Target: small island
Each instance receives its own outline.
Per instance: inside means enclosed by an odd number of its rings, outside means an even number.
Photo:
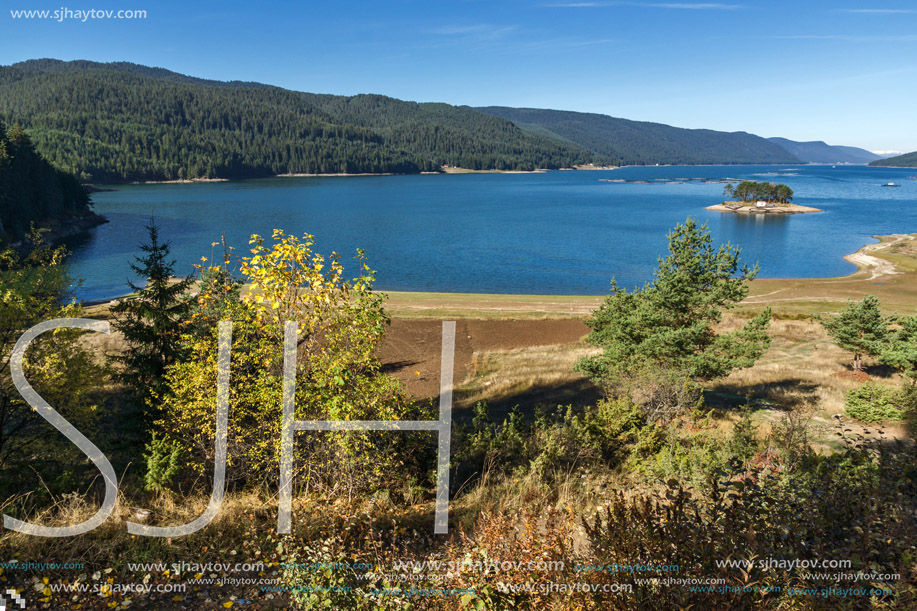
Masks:
[[[726,212],[731,212],[751,214],[794,214],[816,212],[821,212],[821,209],[791,203],[793,192],[791,188],[786,185],[767,182],[744,181],[737,185],[727,184],[724,190],[724,194],[729,200],[716,205],[709,206],[705,209]]]

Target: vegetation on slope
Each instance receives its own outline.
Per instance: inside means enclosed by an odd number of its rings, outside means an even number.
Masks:
[[[535,133],[550,134],[584,147],[597,154],[611,157],[626,165],[670,164],[677,165],[728,164],[757,164],[798,163],[799,159],[776,144],[760,137],[743,132],[728,133],[702,129],[684,129],[656,123],[632,121],[598,114],[526,108],[484,107],[479,111],[509,119],[519,126]]]
[[[377,95],[339,96],[296,92],[257,83],[211,81],[129,63],[104,64],[82,61],[34,60],[0,68],[0,116],[28,127],[39,151],[59,167],[75,173],[84,181],[106,182],[200,178],[247,178],[289,173],[409,173],[440,170],[446,165],[478,170],[525,170],[566,167],[581,164],[693,164],[794,163],[799,159],[776,144],[751,134],[681,129],[665,125],[573,112],[492,107],[475,109],[438,103],[413,103]]]
[[[33,223],[44,224],[51,220],[62,220],[82,216],[93,216],[90,210],[91,203],[87,193],[74,176],[54,168],[37,153],[28,135],[19,125],[8,129],[0,121],[0,239],[18,240],[24,237]]]
[[[870,166],[887,167],[917,167],[917,151],[898,156],[874,161],[869,164]]]
[[[778,137],[773,137],[767,139],[780,146],[806,163],[831,164],[843,163],[858,164],[866,164],[882,158],[868,150],[856,147],[829,145],[822,141],[800,142]]]
[[[446,104],[416,104],[373,95],[349,97],[305,94],[260,84],[207,81],[138,65],[40,60],[0,68],[0,114],[28,126],[40,151],[59,167],[75,172],[85,181],[105,182],[197,178],[246,178],[288,173],[409,173],[438,170],[445,164],[473,169],[527,170],[562,167],[602,159],[581,147],[527,134],[508,121]]]

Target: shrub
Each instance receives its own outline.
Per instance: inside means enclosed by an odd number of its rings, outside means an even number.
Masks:
[[[39,323],[53,319],[79,317],[82,311],[79,305],[69,302],[71,279],[64,264],[66,252],[63,247],[52,248],[45,245],[41,231],[34,229],[29,233],[27,253],[0,247],[0,474],[0,494],[4,497],[15,488],[14,483],[31,476],[34,468],[43,471],[45,461],[51,461],[42,485],[59,474],[65,460],[72,458],[78,465],[83,462],[82,452],[58,435],[47,433],[51,430],[40,414],[22,396],[13,383],[11,364],[12,349],[24,331]],[[87,332],[73,329],[45,333],[33,341],[22,363],[24,375],[36,392],[60,414],[79,429],[86,430],[98,420],[97,402],[102,385],[110,373],[107,368],[99,364],[79,337]]]
[[[847,391],[845,398],[845,410],[848,415],[862,422],[876,422],[888,420],[900,420],[904,415],[904,411],[900,408],[901,397],[899,392],[891,387],[870,382],[866,382],[861,386]]]
[[[756,428],[751,419],[751,409],[749,405],[744,405],[741,419],[735,424],[727,444],[730,453],[738,459],[747,460],[755,454],[758,448],[758,444],[756,438]]]
[[[608,399],[580,411],[571,406],[559,407],[551,413],[541,413],[532,423],[526,423],[519,409],[515,407],[501,424],[491,423],[487,403],[478,403],[474,408],[474,416],[470,430],[459,429],[456,458],[464,473],[472,474],[495,469],[504,474],[512,472],[522,475],[527,471],[541,476],[578,466],[597,464],[612,468],[624,462],[631,453],[639,451],[642,455],[655,453],[661,444],[658,425],[649,421],[641,408],[626,399]]]
[[[912,381],[904,385],[900,391],[899,400],[899,404],[904,413],[904,418],[912,435],[917,434],[917,384]]]
[[[914,450],[902,444],[864,447],[845,437],[845,451],[830,456],[814,457],[814,469],[790,470],[776,455],[766,451],[745,462],[726,465],[702,486],[687,487],[676,478],[670,479],[665,490],[633,495],[617,490],[584,525],[589,564],[601,566],[639,562],[679,566],[679,575],[724,578],[725,592],[714,595],[687,588],[661,588],[633,579],[633,593],[627,600],[611,601],[601,609],[684,608],[750,609],[767,608],[867,608],[856,605],[804,606],[789,591],[793,588],[819,588],[835,584],[828,574],[813,577],[806,568],[772,565],[763,559],[796,559],[809,562],[823,558],[851,559],[851,572],[867,569],[875,573],[909,575],[914,558],[911,542],[917,532],[912,517],[917,498],[912,469]],[[892,591],[897,608],[914,608],[914,592],[907,578],[873,581]],[[743,570],[720,566],[725,559],[754,562]],[[882,608],[889,600],[872,599],[870,608]],[[595,574],[599,577],[621,582],[621,575]]]
[[[172,480],[179,472],[181,468],[180,462],[181,446],[178,442],[161,438],[154,433],[151,441],[147,446],[147,451],[144,455],[147,469],[144,479],[146,490],[153,492],[165,492]]]

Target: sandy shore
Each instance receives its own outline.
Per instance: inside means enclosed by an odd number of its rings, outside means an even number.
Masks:
[[[726,202],[706,207],[707,210],[726,212],[749,214],[794,214],[818,212],[824,211],[817,208],[795,204],[781,204],[776,207],[766,208],[759,208],[754,204],[749,204],[745,202]]]
[[[881,295],[883,302],[907,311],[917,310],[917,251],[900,250],[908,244],[917,244],[917,235],[894,234],[886,236],[873,236],[881,242],[866,245],[854,253],[845,255],[844,259],[857,266],[857,270],[846,276],[831,278],[757,278],[751,282],[752,292],[743,304],[748,305],[765,303],[772,305],[789,302],[804,304],[827,302],[843,303],[850,297],[869,293]],[[393,318],[418,319],[581,319],[598,308],[606,296],[493,294],[437,292],[411,292],[381,289],[388,297],[386,308]],[[92,315],[104,315],[112,304],[120,298],[83,302]],[[875,283],[877,278],[888,282]],[[888,252],[897,245],[896,252]]]
[[[395,175],[392,173],[287,173],[283,174],[277,174],[272,177],[279,177],[283,178],[292,177],[347,177],[370,176],[388,176]]]
[[[519,174],[542,173],[550,171],[546,169],[538,169],[530,171],[512,170],[476,170],[449,166],[444,168],[442,173],[451,174],[476,174],[480,173],[487,174]]]
[[[440,171],[428,171],[418,172],[422,175],[437,174],[520,174],[545,173],[550,171],[573,170],[613,170],[619,168],[615,166],[602,166],[584,165],[571,168],[560,168],[559,170],[539,169],[529,171],[517,170],[478,170],[449,166],[444,168]],[[233,180],[251,180],[247,178],[195,178],[191,179],[133,181],[126,183],[103,184],[98,186],[88,185],[96,191],[107,191],[114,190],[106,187],[115,187],[119,184],[180,184],[226,182]],[[266,176],[263,178],[337,177],[393,176],[397,174],[390,172],[384,173],[286,173]]]
[[[879,243],[866,245],[856,252],[845,256],[844,259],[857,266],[859,270],[870,274],[869,280],[875,279],[884,276],[904,273],[898,269],[892,261],[874,256],[870,253],[888,249],[903,242],[913,241],[915,236],[907,234],[892,234],[887,236],[873,236],[881,240]]]
[[[128,183],[133,185],[140,184],[182,184],[201,183],[224,182],[228,181],[230,179],[222,178],[195,178],[193,179],[181,179],[157,181],[135,181]],[[110,188],[105,190],[111,190]]]

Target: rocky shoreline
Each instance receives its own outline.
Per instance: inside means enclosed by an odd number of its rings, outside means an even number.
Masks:
[[[46,244],[57,245],[69,238],[87,231],[92,228],[110,222],[104,217],[94,212],[89,212],[82,215],[51,219],[41,224],[40,229],[48,230],[42,235]],[[10,245],[15,249],[20,249],[26,246],[26,240],[21,240]]]
[[[822,212],[823,210],[817,208],[795,204],[777,204],[759,207],[755,203],[741,202],[726,202],[719,204],[706,207],[707,210],[745,214],[763,214],[780,215]]]

